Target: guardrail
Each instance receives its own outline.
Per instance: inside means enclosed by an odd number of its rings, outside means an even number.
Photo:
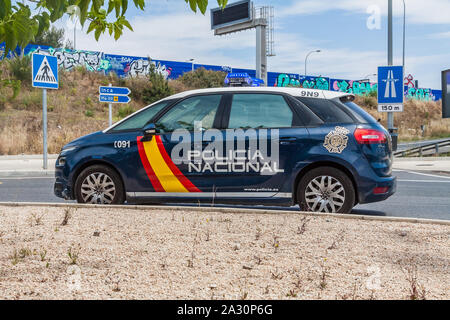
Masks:
[[[399,157],[418,156],[420,157],[425,156],[438,155],[442,153],[450,153],[450,139],[446,139],[438,142],[435,142],[417,147],[415,147],[408,149],[394,152],[394,156]]]

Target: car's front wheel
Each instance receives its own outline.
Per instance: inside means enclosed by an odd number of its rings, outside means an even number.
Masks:
[[[349,213],[355,202],[355,192],[352,181],[345,173],[338,169],[331,167],[318,167],[306,173],[300,181],[297,190],[297,197],[301,210],[308,211],[330,213]]]
[[[75,187],[76,199],[78,203],[103,204],[120,204],[124,202],[124,193],[122,181],[119,175],[112,169],[103,165],[93,165],[83,170],[78,176],[75,183]]]

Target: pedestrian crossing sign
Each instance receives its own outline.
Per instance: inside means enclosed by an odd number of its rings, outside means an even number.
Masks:
[[[57,58],[52,56],[41,54],[32,54],[32,86],[34,87],[54,89],[58,89],[58,67]]]

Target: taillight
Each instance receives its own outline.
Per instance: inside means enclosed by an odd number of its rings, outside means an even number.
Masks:
[[[373,194],[383,194],[388,192],[389,191],[389,187],[377,187],[373,189]]]
[[[379,130],[359,128],[355,130],[354,135],[355,138],[359,144],[383,144],[387,142],[387,138],[385,133]]]

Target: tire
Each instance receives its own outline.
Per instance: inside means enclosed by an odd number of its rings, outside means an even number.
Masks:
[[[333,167],[319,167],[311,170],[302,177],[297,188],[297,198],[301,210],[308,211],[319,212],[350,213],[355,202],[355,190],[352,182],[348,175],[340,170]]]
[[[121,177],[120,177],[116,171],[107,166],[101,165],[92,165],[92,166],[85,168],[78,176],[75,183],[75,197],[78,203],[105,204],[122,204],[124,201],[124,189]]]

